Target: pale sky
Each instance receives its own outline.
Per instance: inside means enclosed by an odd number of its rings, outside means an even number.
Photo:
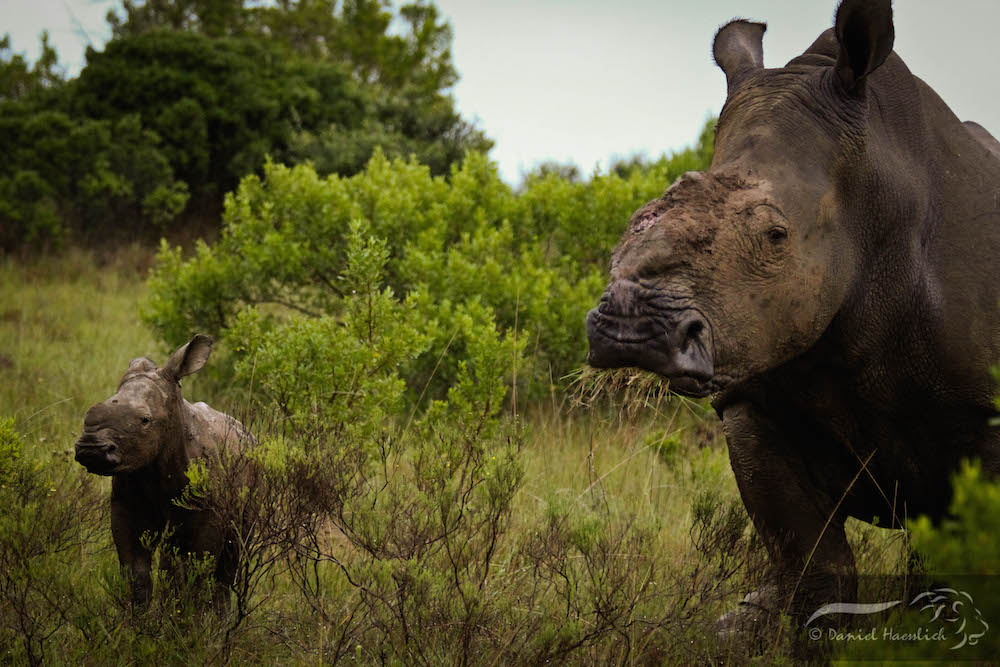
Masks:
[[[516,185],[523,172],[546,160],[577,164],[585,174],[607,167],[613,157],[642,153],[652,157],[693,143],[708,115],[717,114],[725,98],[725,77],[711,59],[711,40],[718,26],[737,16],[768,22],[764,46],[765,65],[775,68],[801,52],[832,22],[837,0],[617,0],[438,0],[437,5],[454,27],[453,58],[461,77],[453,92],[461,115],[474,120],[496,143],[491,155],[505,180]],[[895,0],[895,49],[914,73],[930,83],[962,120],[975,120],[1000,137],[1000,59],[995,32],[1000,23],[1000,0]],[[36,56],[39,33],[48,27],[63,63],[72,74],[84,64],[83,52],[88,39],[98,48],[109,35],[103,16],[119,2],[106,0],[0,0],[3,11],[1,31],[11,32],[14,50]]]

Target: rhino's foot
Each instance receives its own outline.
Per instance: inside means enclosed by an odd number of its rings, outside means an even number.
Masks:
[[[776,651],[792,660],[793,664],[824,662],[827,648],[823,642],[813,641],[814,637],[804,634],[793,616],[791,628],[787,625],[789,612],[776,588],[765,587],[747,595],[736,608],[720,617],[715,624],[716,636],[726,653],[719,656],[720,662],[732,664],[733,656],[741,656],[748,661],[754,658],[766,655],[774,657]]]
[[[741,601],[737,607],[718,618],[714,625],[715,634],[720,650],[725,653],[719,656],[721,662],[730,664],[734,655],[744,656],[748,659],[766,654],[773,645],[776,630],[780,624],[781,610],[777,596],[766,587],[750,593]]]
[[[758,633],[777,622],[781,614],[781,608],[778,603],[778,597],[775,590],[770,587],[766,587],[759,590],[750,592],[739,604],[737,608],[725,614],[718,619],[715,626],[717,636],[721,639],[731,639],[739,635],[746,635]]]

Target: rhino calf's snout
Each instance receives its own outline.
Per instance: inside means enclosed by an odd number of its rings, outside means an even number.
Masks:
[[[119,460],[117,443],[88,438],[84,435],[75,445],[75,460],[96,474],[109,474]]]
[[[117,446],[113,443],[94,441],[84,441],[82,440],[77,442],[75,446],[77,454],[89,452],[94,452],[109,453],[117,450]]]

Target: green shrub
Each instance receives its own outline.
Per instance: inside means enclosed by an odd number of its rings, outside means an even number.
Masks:
[[[854,659],[905,660],[930,659],[948,661],[992,661],[1000,650],[1000,640],[995,630],[995,620],[1000,617],[1000,546],[996,537],[1000,529],[1000,482],[985,478],[980,463],[964,461],[952,478],[953,497],[948,515],[935,523],[924,515],[907,521],[907,529],[912,547],[919,558],[919,568],[901,583],[894,578],[880,599],[902,601],[887,615],[874,620],[876,641],[839,642],[837,655]],[[893,634],[903,639],[886,639]]]
[[[403,303],[395,299],[392,290],[380,284],[388,252],[384,241],[365,236],[366,226],[356,221],[348,238],[343,286],[346,293],[333,314],[310,318],[278,319],[252,307],[238,314],[230,333],[236,352],[236,375],[241,383],[267,397],[267,402],[277,407],[295,432],[313,436],[362,438],[370,436],[400,412],[406,386],[399,372],[428,346],[428,334],[418,321],[413,297]]]
[[[258,430],[258,444],[247,441],[241,454],[224,457],[218,466],[199,464],[188,471],[194,485],[184,502],[202,503],[236,531],[245,556],[236,584],[237,625],[275,592],[274,567],[288,574],[306,604],[302,619],[337,624],[339,639],[321,657],[337,659],[358,645],[368,658],[424,662],[423,651],[456,644],[444,638],[461,637],[456,655],[467,654],[499,610],[486,598],[494,558],[501,547],[523,471],[519,454],[524,445],[522,430],[502,416],[509,374],[519,348],[497,332],[489,311],[468,303],[454,317],[464,320],[461,336],[466,354],[445,397],[417,416],[401,410],[405,386],[398,369],[427,345],[430,338],[417,327],[418,313],[409,301],[400,302],[380,282],[388,251],[385,242],[366,236],[367,226],[356,221],[349,232],[343,297],[336,316],[282,319],[252,308],[238,314],[230,334],[236,348],[236,377],[253,388],[253,405],[244,421],[259,424],[276,405],[277,420]]]
[[[925,515],[908,522],[914,548],[920,553],[930,571],[973,575],[1000,575],[1000,520],[1000,482],[984,478],[981,466],[977,463],[964,462],[953,478],[953,496],[949,514],[936,526]]]
[[[168,345],[180,345],[196,330],[227,338],[238,328],[248,350],[252,316],[240,315],[249,305],[266,314],[261,323],[308,317],[321,321],[300,325],[320,336],[319,329],[334,327],[352,297],[347,272],[352,221],[363,221],[368,232],[386,248],[381,270],[387,288],[414,313],[414,326],[427,340],[412,360],[402,360],[399,372],[411,395],[443,398],[465,356],[463,316],[489,312],[498,331],[506,332],[530,353],[515,367],[518,400],[539,398],[562,386],[562,377],[585,362],[586,347],[584,317],[597,301],[604,284],[607,259],[631,213],[689,168],[706,167],[711,152],[704,137],[701,146],[622,177],[613,173],[576,184],[551,175],[531,180],[516,194],[500,180],[495,167],[482,155],[471,153],[445,180],[415,161],[389,160],[378,151],[363,172],[351,177],[320,177],[310,166],[265,165],[264,177],[248,176],[226,200],[223,233],[216,246],[199,245],[193,257],[185,260],[178,249],[162,246],[143,317]]]
[[[91,637],[98,629],[86,622],[90,598],[80,585],[79,560],[101,537],[106,506],[91,475],[65,472],[54,465],[47,465],[24,456],[20,437],[14,429],[14,419],[0,419],[0,505],[5,509],[0,515],[0,648],[0,655],[6,663],[43,664],[59,641],[56,637],[70,629]]]

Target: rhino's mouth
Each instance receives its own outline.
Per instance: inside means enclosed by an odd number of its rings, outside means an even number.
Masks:
[[[85,434],[75,445],[75,460],[86,468],[90,473],[107,476],[115,473],[122,461],[117,444],[114,441]]]
[[[713,381],[714,376],[696,372],[686,372],[678,367],[675,356],[663,350],[665,336],[653,337],[641,342],[617,339],[598,329],[591,330],[588,325],[590,346],[588,363],[595,368],[612,368],[637,367],[654,372],[668,379],[670,389],[682,395],[699,398],[710,395],[718,390]]]
[[[654,307],[647,299],[639,303],[629,297],[637,292],[628,284],[624,286],[612,284],[606,293],[600,305],[588,313],[586,322],[590,347],[588,363],[597,368],[639,367],[656,373],[668,379],[672,390],[687,396],[702,397],[717,391],[714,368],[711,330],[707,319],[698,309],[691,307],[664,308],[658,304]]]

